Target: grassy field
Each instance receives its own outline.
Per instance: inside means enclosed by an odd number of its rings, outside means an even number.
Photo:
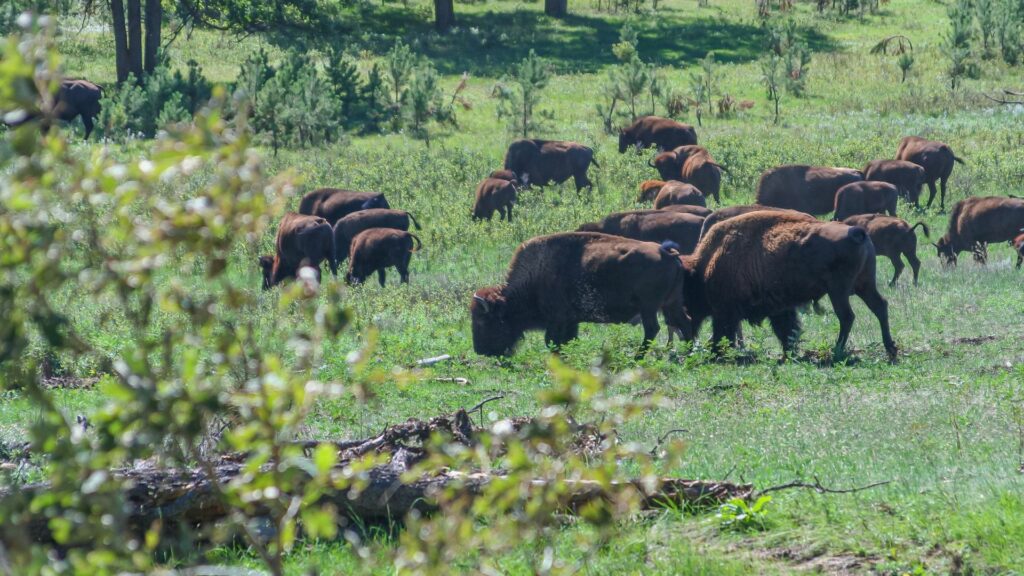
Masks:
[[[945,270],[923,238],[918,249],[924,263],[920,287],[910,285],[909,271],[896,287],[881,286],[901,355],[897,365],[887,363],[874,318],[858,300],[850,364],[824,367],[810,360],[778,364],[779,346],[767,327],[744,328],[756,361],[748,365],[709,362],[662,337],[650,356],[637,364],[632,358],[640,337],[639,327],[586,325],[562,354],[568,365],[584,369],[602,358],[613,373],[640,366],[650,376],[621,386],[624,394],[662,393],[666,401],[620,432],[625,439],[651,446],[667,429],[686,428],[684,464],[668,472],[690,478],[741,479],[761,487],[801,478],[840,488],[890,480],[886,486],[850,495],[819,495],[809,491],[780,492],[770,506],[770,529],[754,533],[721,532],[713,515],[675,512],[621,525],[620,535],[585,565],[587,573],[711,574],[786,573],[814,570],[830,573],[1010,573],[1024,571],[1024,285],[1009,246],[991,246],[988,267],[961,258],[961,266]],[[323,402],[309,421],[311,437],[359,437],[409,417],[425,417],[468,406],[497,393],[507,396],[488,408],[501,417],[533,414],[538,394],[552,383],[541,334],[529,334],[510,363],[479,357],[472,350],[467,306],[473,289],[500,282],[514,247],[532,236],[570,229],[612,211],[634,208],[637,183],[654,175],[644,156],[617,154],[617,140],[604,134],[593,104],[624,18],[570,3],[571,16],[561,23],[544,17],[537,4],[492,1],[457,7],[460,29],[444,37],[432,32],[423,5],[373,7],[350,37],[335,40],[369,64],[401,37],[435,61],[449,90],[467,70],[472,110],[459,111],[459,128],[446,128],[430,145],[403,135],[356,137],[316,150],[284,150],[271,161],[275,170],[292,170],[307,188],[325,185],[384,191],[393,206],[411,211],[423,225],[424,250],[414,256],[411,285],[399,286],[393,273],[387,287],[328,285],[325,297],[342,299],[354,311],[354,328],[329,345],[319,378],[344,380],[348,376],[347,353],[377,334],[371,364],[386,369],[445,353],[454,356],[410,383],[384,382],[370,411],[348,401]],[[947,205],[970,195],[1022,194],[1021,110],[991,105],[979,93],[1022,85],[1021,69],[985,60],[981,75],[953,94],[948,87],[940,41],[947,25],[945,4],[929,0],[892,0],[876,14],[846,19],[816,15],[811,5],[799,4],[793,14],[814,52],[805,98],[783,97],[781,125],[773,125],[757,62],[762,38],[754,2],[667,0],[656,14],[636,15],[642,57],[663,66],[671,83],[684,89],[687,75],[708,51],[716,52],[719,91],[757,104],[733,118],[706,118],[699,139],[733,174],[722,184],[725,204],[750,203],[760,171],[785,162],[861,167],[871,159],[893,157],[899,138],[910,133],[945,140],[968,162],[954,171]],[[578,195],[569,184],[522,194],[515,223],[473,223],[469,216],[475,182],[499,166],[510,136],[496,116],[490,87],[533,47],[559,71],[543,94],[541,107],[555,115],[542,136],[578,140],[594,147],[602,168],[592,170],[595,189]],[[168,56],[178,64],[195,58],[214,81],[231,81],[245,55],[260,44],[278,58],[287,44],[276,38],[237,38],[199,30],[173,45]],[[101,30],[69,24],[60,45],[70,73],[109,83],[113,78],[112,40]],[[113,355],[134,345],[129,336],[98,320],[114,303],[60,295],[79,330]],[[359,571],[359,558],[344,544],[309,544],[291,557],[290,573]],[[10,391],[0,401],[0,440],[18,439],[35,416],[27,400]],[[867,54],[879,39],[900,32],[914,41],[916,64],[903,84],[893,58]],[[839,325],[830,313],[803,315],[802,350],[827,351]],[[231,272],[259,291],[256,256],[273,250],[269,233],[259,245],[238,245]],[[69,414],[87,413],[106,401],[100,390],[61,390],[57,396]],[[273,327],[291,319],[276,307],[276,293],[266,293],[260,340],[285,351]],[[945,231],[946,215],[901,204],[901,217],[929,224],[934,239]],[[568,559],[589,528],[568,527],[553,544]],[[499,559],[507,573],[529,573],[532,547]],[[188,199],[204,186],[202,176],[166,189],[168,199]],[[235,550],[219,550],[212,560],[258,566],[256,558]],[[102,376],[99,364],[69,366],[77,377]],[[879,261],[881,285],[892,275],[889,261]],[[136,142],[115,151],[129,158],[140,150]],[[202,291],[202,275],[181,280]],[[292,39],[290,43],[316,45],[319,39]],[[435,379],[467,377],[465,385]]]

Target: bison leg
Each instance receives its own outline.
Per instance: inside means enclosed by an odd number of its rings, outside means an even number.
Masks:
[[[845,357],[846,344],[855,319],[855,314],[850,303],[848,290],[840,289],[830,290],[829,297],[840,324],[840,330],[839,335],[833,350],[833,359],[841,359]]]
[[[412,254],[407,252],[404,257],[399,262],[396,267],[400,275],[400,283],[408,284],[410,275],[409,270],[409,266]]]
[[[914,252],[910,251],[911,252],[904,253],[912,269],[913,275],[913,283],[916,287],[918,285],[918,281],[919,271],[921,263]]]
[[[889,283],[889,287],[895,286],[905,266],[902,261],[899,254],[889,256],[895,270],[894,275]],[[914,269],[915,283],[916,285],[917,269]]]
[[[735,347],[737,340],[737,334],[740,328],[741,318],[734,314],[721,313],[713,315],[712,320],[713,330],[712,341],[712,345],[717,355],[721,355],[726,351],[722,344],[723,339],[727,340],[729,346]]]
[[[384,267],[377,270],[378,280],[381,287],[385,287],[386,276],[386,272]]]
[[[858,296],[868,307],[878,320],[880,325],[883,343],[890,360],[895,360],[897,356],[897,348],[892,338],[890,330],[888,315],[888,304],[884,297],[882,297],[873,283],[865,283],[865,285],[857,288],[856,292]]]
[[[1018,254],[1016,265],[1016,269],[1021,269],[1022,263],[1023,261],[1024,263],[1024,251],[1022,251],[1022,252]]]
[[[656,337],[660,329],[657,317],[657,309],[651,310],[641,311],[641,320],[644,330],[644,337],[636,356],[637,360],[642,359],[645,355],[651,343]]]
[[[946,176],[941,178],[940,183],[941,190],[940,199],[940,210],[943,214],[945,211],[944,206],[944,202],[946,194],[948,176]]]
[[[929,188],[929,196],[928,201],[926,207],[930,208],[937,193],[935,182],[936,181],[932,180],[927,183]]]
[[[513,214],[513,204],[509,203],[506,208],[507,212],[507,219],[506,217],[507,222],[511,223],[512,222]]]
[[[566,324],[556,324],[549,326],[545,333],[545,342],[547,346],[557,353],[560,352],[561,346],[576,338],[578,334],[578,323],[568,323]]]
[[[780,313],[769,317],[769,321],[776,336],[780,342],[783,350],[783,359],[787,358],[795,347],[799,336],[800,328],[798,315],[795,309],[790,309]]]
[[[498,206],[497,209],[499,216],[499,221],[502,221],[506,219],[506,214],[505,207],[503,206]]]
[[[577,194],[584,188],[589,188],[591,191],[593,188],[593,184],[589,179],[585,171],[574,174],[574,181],[576,188]]]
[[[90,135],[94,128],[94,124],[93,120],[91,116],[87,114],[82,114],[81,117],[85,131],[85,135],[84,139],[87,141]]]

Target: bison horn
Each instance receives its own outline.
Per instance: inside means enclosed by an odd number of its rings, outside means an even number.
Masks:
[[[481,303],[485,313],[490,313],[490,305],[488,301],[484,298],[477,294],[473,294],[473,299]]]

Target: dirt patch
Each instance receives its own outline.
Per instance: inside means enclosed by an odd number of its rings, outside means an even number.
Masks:
[[[48,389],[92,389],[99,381],[98,377],[83,378],[72,376],[55,376],[42,379],[42,387]]]
[[[859,556],[851,554],[831,554],[815,548],[786,547],[765,550],[760,556],[767,559],[788,564],[797,570],[813,572],[838,576],[845,576],[863,573],[864,569],[876,563],[879,559],[869,556]]]

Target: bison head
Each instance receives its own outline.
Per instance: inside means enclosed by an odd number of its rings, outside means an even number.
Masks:
[[[258,264],[262,271],[263,278],[262,289],[267,290],[273,286],[272,278],[274,263],[274,257],[268,255],[258,256]]]
[[[630,141],[630,137],[625,130],[620,130],[619,134],[618,145],[620,154],[625,153],[632,144]]]
[[[579,232],[602,232],[603,230],[601,223],[592,222],[590,223],[585,223],[579,226],[576,231]]]
[[[477,354],[489,356],[509,356],[523,334],[522,330],[512,325],[507,317],[507,302],[499,287],[488,287],[480,290],[475,293],[470,307],[472,320],[472,330],[474,349]]]
[[[952,243],[947,238],[943,237],[932,245],[937,249],[937,254],[939,258],[943,260],[943,266],[955,266],[957,263],[957,255],[953,248]]]
[[[662,180],[678,180],[681,175],[681,165],[678,160],[678,155],[673,151],[659,153],[649,165],[657,170]]]

